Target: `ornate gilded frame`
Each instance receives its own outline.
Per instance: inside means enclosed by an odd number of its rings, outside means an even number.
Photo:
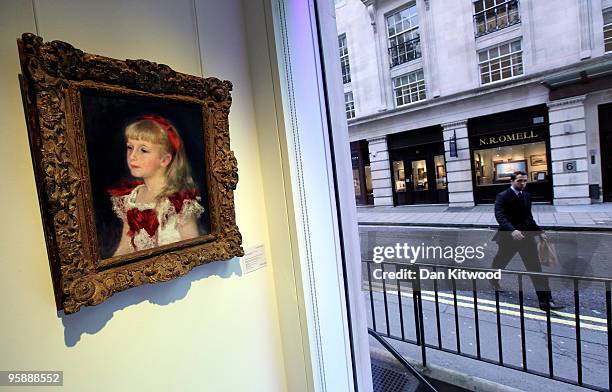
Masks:
[[[211,78],[203,78],[175,72],[168,66],[143,60],[119,60],[86,53],[62,41],[43,42],[41,37],[26,32],[18,41],[22,72],[20,76],[37,188],[57,307],[67,313],[77,312],[81,307],[100,304],[116,292],[144,284],[167,281],[187,273],[196,266],[216,260],[224,260],[243,255],[241,234],[236,224],[233,193],[238,181],[237,162],[230,148],[228,118],[231,102],[232,82]],[[84,88],[104,90],[127,95],[146,96],[201,105],[202,112],[206,173],[210,214],[211,233],[197,238],[123,256],[101,259],[97,247],[89,173],[81,106],[80,93]]]

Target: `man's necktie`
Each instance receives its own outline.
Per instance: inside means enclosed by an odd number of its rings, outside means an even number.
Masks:
[[[524,206],[525,202],[524,193],[521,191],[519,191],[518,196],[519,199]]]

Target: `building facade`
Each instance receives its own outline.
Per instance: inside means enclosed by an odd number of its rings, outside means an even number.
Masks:
[[[447,203],[451,206],[471,206],[493,202],[496,194],[508,185],[510,172],[523,169],[529,176],[528,189],[536,201],[561,205],[598,203],[612,200],[612,54],[612,0],[562,0],[551,2],[528,0],[462,0],[458,1],[422,0],[336,0],[336,12],[347,115],[351,145],[357,203],[381,206]]]

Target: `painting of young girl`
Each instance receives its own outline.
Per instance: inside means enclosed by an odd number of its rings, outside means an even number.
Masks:
[[[153,100],[104,95],[91,92],[83,94],[85,124],[99,247],[101,258],[124,255],[198,237],[210,232],[204,171],[204,152],[200,110],[195,111],[187,104],[162,104]]]
[[[122,186],[109,189],[113,210],[122,221],[122,235],[115,256],[197,237],[199,233],[196,220],[204,210],[200,203],[185,154],[180,136],[174,126],[162,117],[155,115],[144,115],[125,128],[126,148],[126,159],[131,175],[139,180],[127,183]]]

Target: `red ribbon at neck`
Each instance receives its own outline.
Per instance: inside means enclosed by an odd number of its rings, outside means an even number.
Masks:
[[[127,221],[129,228],[128,235],[131,239],[132,245],[135,249],[134,238],[141,229],[144,229],[150,237],[154,236],[159,226],[159,222],[157,218],[157,212],[153,209],[140,210],[137,208],[132,208],[127,211]]]

